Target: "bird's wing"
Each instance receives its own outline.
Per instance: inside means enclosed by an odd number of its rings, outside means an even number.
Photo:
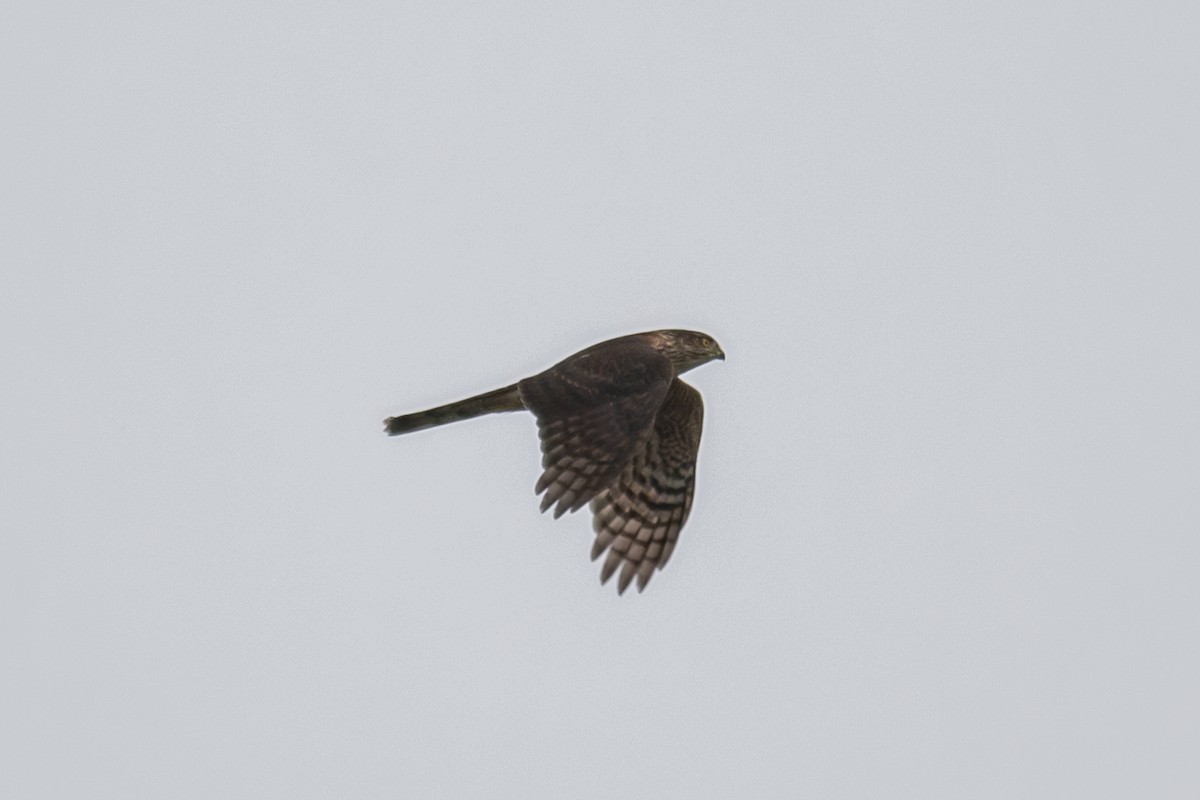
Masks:
[[[537,416],[544,468],[535,492],[545,492],[541,505],[543,511],[556,504],[554,517],[581,507],[616,480],[646,441],[671,384],[674,370],[663,354],[643,343],[619,339],[589,348],[518,384],[523,403]]]
[[[617,590],[622,593],[636,574],[639,592],[645,587],[656,568],[661,569],[670,557],[692,506],[696,460],[703,422],[703,404],[699,392],[677,378],[671,382],[669,391],[657,415],[651,432],[616,482],[602,491],[591,501],[596,537],[592,552],[593,561],[608,549],[600,580],[605,582],[621,567]]]

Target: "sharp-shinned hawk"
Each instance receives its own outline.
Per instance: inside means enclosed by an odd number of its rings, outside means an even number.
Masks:
[[[491,413],[529,409],[536,417],[541,442],[543,471],[534,491],[542,495],[541,511],[554,506],[555,518],[590,503],[596,537],[592,550],[592,560],[609,551],[600,575],[603,584],[621,567],[617,588],[621,594],[636,575],[639,592],[669,559],[692,505],[697,451],[702,430],[703,406],[700,394],[677,376],[724,354],[713,338],[705,334],[683,330],[663,330],[630,335],[599,343],[571,356],[543,372],[500,389],[429,410],[386,419],[385,431],[393,436]]]

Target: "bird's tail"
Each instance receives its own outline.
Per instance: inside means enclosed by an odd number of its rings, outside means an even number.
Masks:
[[[517,383],[509,386],[466,399],[420,412],[389,418],[384,421],[386,433],[392,436],[411,432],[492,413],[521,410],[525,408],[519,392]]]

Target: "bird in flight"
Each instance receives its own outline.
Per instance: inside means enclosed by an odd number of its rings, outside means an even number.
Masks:
[[[387,435],[398,435],[492,413],[529,409],[536,417],[541,443],[543,472],[535,487],[543,512],[553,506],[555,518],[590,503],[596,537],[591,554],[593,561],[608,551],[600,576],[602,585],[620,568],[617,589],[621,594],[636,576],[639,593],[646,586],[656,568],[661,570],[670,558],[692,504],[697,453],[702,429],[703,405],[699,392],[679,379],[679,374],[725,355],[714,339],[706,334],[684,330],[659,330],[620,337],[588,347],[538,374],[493,391],[425,411],[388,418],[384,424]]]

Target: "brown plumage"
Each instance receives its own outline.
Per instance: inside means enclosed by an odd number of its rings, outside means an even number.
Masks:
[[[725,355],[713,339],[701,332],[664,330],[624,336],[589,347],[539,374],[500,389],[429,410],[385,420],[385,431],[392,436],[491,413],[529,409],[537,419],[545,469],[536,486],[543,512],[553,506],[555,518],[590,503],[596,535],[592,560],[609,551],[600,575],[603,583],[620,569],[617,586],[622,593],[636,576],[639,592],[670,557],[692,504],[696,457],[702,428],[703,408],[700,394],[678,378],[683,372]]]

